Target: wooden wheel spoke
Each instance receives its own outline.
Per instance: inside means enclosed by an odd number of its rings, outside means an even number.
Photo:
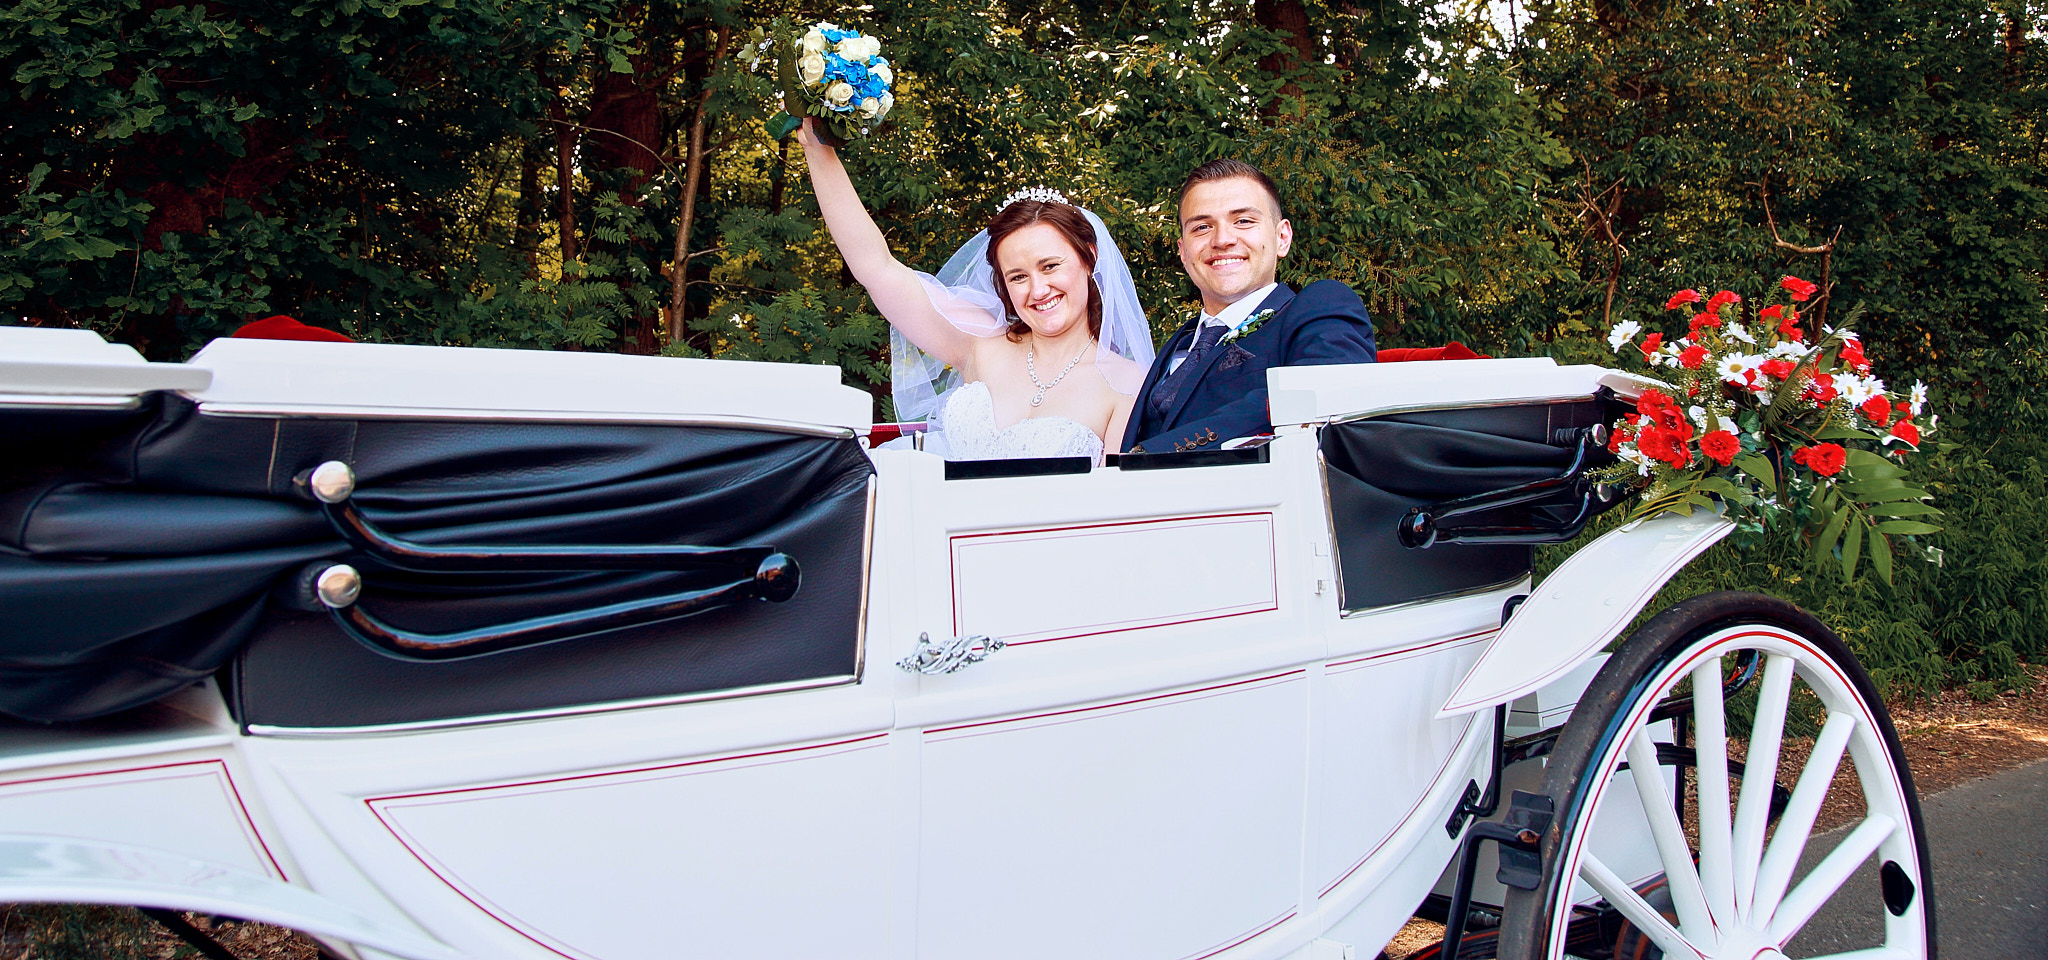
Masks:
[[[1784,943],[1800,930],[1897,828],[1897,823],[1889,817],[1876,813],[1862,822],[1802,880],[1783,900],[1770,921],[1767,938]]]
[[[1733,824],[1731,848],[1734,892],[1737,910],[1745,916],[1750,915],[1758,866],[1761,861],[1783,731],[1796,664],[1791,657],[1773,654],[1767,658],[1749,743],[1742,786]]]
[[[1581,860],[1580,876],[1608,902],[1662,950],[1667,957],[1680,958],[1705,956],[1639,894],[1595,856],[1588,852]]]
[[[1732,923],[1737,915],[1735,895],[1726,730],[1722,689],[1721,657],[1709,657],[1692,671],[1696,759],[1697,809],[1700,842],[1699,871],[1707,907],[1718,923]]]
[[[1832,713],[1826,722],[1782,816],[1758,871],[1757,881],[1749,915],[1753,922],[1774,915],[1807,841],[1848,742],[1857,725],[1856,718],[1847,713]]]
[[[1647,729],[1636,729],[1627,742],[1626,751],[1638,797],[1669,882],[1671,895],[1682,928],[1696,932],[1704,941],[1713,942],[1715,924],[1703,893],[1683,827],[1679,822]]]

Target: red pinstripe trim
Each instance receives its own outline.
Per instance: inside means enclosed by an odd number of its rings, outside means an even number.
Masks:
[[[1060,532],[1071,530],[1094,529],[1110,527],[1159,524],[1190,520],[1221,519],[1240,517],[1273,517],[1272,511],[1244,511],[1246,512],[1163,517],[1137,520],[1111,521],[1042,528],[1034,528],[951,535],[949,539],[955,540],[1013,536],[1022,534]]]
[[[645,767],[500,784],[366,798],[363,802],[370,804],[423,797],[445,796],[482,791],[492,791],[643,773],[790,753],[828,749],[887,737],[889,733],[883,732],[833,742],[761,751],[753,753],[722,757],[718,757]]]
[[[1407,812],[1399,820],[1394,830],[1384,837],[1341,874],[1318,892],[1317,898],[1321,899],[1350,878],[1387,844],[1403,825],[1411,821],[1427,799],[1431,790],[1441,779],[1457,756],[1458,748],[1454,745],[1435,774],[1430,777],[1428,782]],[[1472,715],[1468,715],[1466,735],[1469,735],[1473,722]]]
[[[1181,960],[1201,960],[1218,955],[1245,943],[1257,937],[1296,916],[1297,912],[1294,908],[1289,908],[1285,913],[1248,934],[1222,946],[1203,953],[1189,955]]]
[[[471,896],[458,883],[443,875],[428,857],[408,843],[404,831],[385,817],[378,804],[399,800],[496,790],[643,773],[798,752],[822,750],[886,738],[888,734],[884,732],[827,743],[625,770],[545,779],[492,786],[463,788],[368,798],[363,801],[372,814],[407,852],[413,855],[429,873],[477,910],[536,945],[568,960],[586,960],[576,954],[568,953],[528,932],[522,924],[513,922]]]
[[[278,879],[289,882],[289,877],[278,862],[249,813],[247,804],[240,791],[226,762],[220,758],[159,764],[40,777],[0,782],[0,788],[65,780],[97,778],[125,774],[174,769],[182,767],[214,767],[239,811],[243,825]]]
[[[984,721],[927,729],[925,735],[968,729],[1107,710],[1155,701],[1187,697],[1197,694],[1268,682],[1306,674],[1304,670],[1298,669],[1281,673],[1194,689],[1125,700],[1112,703],[1023,716]]]
[[[1013,646],[1186,624],[1273,611],[1278,609],[1277,544],[1272,543],[1271,527],[1274,517],[1273,511],[1249,511],[1234,513],[1183,516],[989,532],[949,536],[949,582],[954,635],[961,635],[958,562],[958,541],[993,537],[1016,537],[1037,534],[1141,525],[1175,524],[1190,521],[1261,517],[1268,521],[1269,545],[1273,552],[1272,575],[1272,604],[1261,608],[1187,619],[1095,630],[1084,629],[1078,633],[1013,642]]]
[[[1471,634],[1434,641],[1416,646],[1387,651],[1378,652],[1346,660],[1330,662],[1325,665],[1325,670],[1424,651],[1443,646],[1495,635],[1500,631],[1497,627]]]

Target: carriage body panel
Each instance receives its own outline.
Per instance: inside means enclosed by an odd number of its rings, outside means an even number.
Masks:
[[[467,432],[546,427],[584,446],[636,430],[700,438],[777,437],[839,466],[804,504],[836,535],[788,534],[849,627],[828,629],[845,664],[778,681],[740,669],[717,682],[684,682],[695,661],[665,661],[674,683],[579,686],[577,668],[629,675],[642,652],[727,642],[739,660],[812,634],[799,623],[748,634],[757,606],[450,663],[392,665],[361,649],[316,612],[267,609],[225,678],[161,703],[212,703],[126,734],[87,725],[10,753],[0,795],[55,776],[110,776],[141,763],[218,762],[249,811],[238,824],[212,795],[159,793],[180,812],[156,835],[45,814],[26,831],[186,854],[204,832],[242,831],[242,847],[209,842],[213,861],[248,870],[248,838],[278,853],[272,875],[385,929],[418,930],[464,955],[609,960],[670,955],[680,936],[708,955],[1250,957],[1311,956],[1340,943],[1376,950],[1437,881],[1455,845],[1443,826],[1469,781],[1487,779],[1491,716],[1441,710],[1498,633],[1504,602],[1528,591],[1527,548],[1477,547],[1493,560],[1439,573],[1404,580],[1383,566],[1405,555],[1365,528],[1426,495],[1378,488],[1369,464],[1352,464],[1330,441],[1343,424],[1386,420],[1397,431],[1501,430],[1530,444],[1601,414],[1588,398],[1611,374],[1535,361],[1445,362],[1437,378],[1372,366],[1272,370],[1276,435],[1258,457],[1227,465],[949,481],[939,459],[914,450],[866,450],[856,471],[830,458],[869,429],[868,396],[841,386],[834,368],[415,347],[218,341],[193,360],[210,384],[161,401],[189,405],[184,422],[270,431],[248,495],[289,501],[292,478],[336,449],[363,460],[365,501],[391,519],[420,474],[373,465]],[[921,643],[980,633],[1009,645],[961,672],[932,677],[897,668]],[[418,584],[372,565],[366,602],[394,607]],[[648,468],[666,476],[739,457],[716,444]],[[509,483],[469,455],[435,484]],[[495,516],[422,536],[482,536],[512,521]],[[202,485],[233,473],[232,465],[189,472]],[[348,445],[319,439],[346,423]],[[365,673],[334,673],[351,656]]]

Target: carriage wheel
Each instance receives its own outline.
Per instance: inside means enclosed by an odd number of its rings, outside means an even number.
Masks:
[[[1543,789],[1556,813],[1539,844],[1542,865],[1536,890],[1508,890],[1498,956],[1518,960],[1597,955],[1568,940],[1571,921],[1611,910],[1670,958],[1777,960],[1784,957],[1935,958],[1935,921],[1925,834],[1909,771],[1888,714],[1867,675],[1832,631],[1797,606],[1759,594],[1719,593],[1690,599],[1661,613],[1628,639],[1590,685],[1548,761]],[[1796,696],[1824,716],[1804,768],[1783,775],[1795,785],[1774,824],[1770,771],[1778,767],[1787,714]],[[1764,775],[1730,774],[1730,742],[1723,688],[1747,650],[1761,655],[1746,762],[1732,766]],[[1815,820],[1846,753],[1866,808],[1861,820],[1816,844]],[[1659,769],[1659,743],[1689,726],[1697,753],[1697,802],[1684,804],[1673,792],[1687,783],[1685,768],[1662,767],[1659,775],[1637,779],[1631,770]],[[1870,939],[1851,948],[1813,944],[1825,934],[1858,926],[1838,910],[1863,914]],[[1693,695],[1679,727],[1655,715],[1689,679]],[[1654,904],[1635,890],[1664,873],[1669,897]],[[1698,841],[1690,840],[1679,808],[1694,809]],[[1824,906],[1829,918],[1803,939],[1799,935]]]

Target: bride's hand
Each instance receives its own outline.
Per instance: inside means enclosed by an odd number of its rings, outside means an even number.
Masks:
[[[802,118],[798,133],[798,137],[800,145],[807,148],[814,148],[831,149],[818,135],[816,127],[818,121],[816,117],[807,117]]]

